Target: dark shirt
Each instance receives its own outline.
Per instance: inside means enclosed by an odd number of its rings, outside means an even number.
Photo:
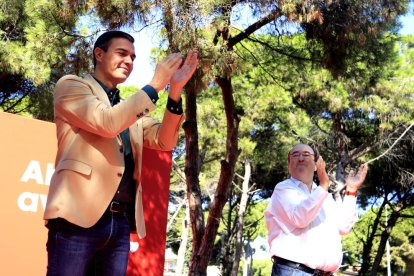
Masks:
[[[120,137],[122,141],[122,148],[124,155],[125,169],[122,177],[117,191],[114,196],[113,200],[124,203],[132,203],[135,199],[136,180],[133,178],[134,172],[134,162],[130,140],[129,130],[128,128],[120,133]],[[95,78],[95,79],[101,86],[107,94],[112,106],[120,102],[121,99],[119,93],[119,89],[116,88],[112,90],[105,86],[102,82]]]

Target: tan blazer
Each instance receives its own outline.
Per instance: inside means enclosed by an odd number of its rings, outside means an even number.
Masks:
[[[124,171],[124,160],[121,141],[117,135],[129,126],[131,143],[135,164],[134,177],[137,181],[135,216],[137,227],[137,231],[140,237],[145,237],[145,226],[143,217],[142,196],[142,187],[140,181],[142,150],[143,146],[160,150],[172,150],[177,140],[179,127],[184,117],[180,115],[176,115],[166,110],[161,124],[146,115],[156,107],[148,96],[143,90],[137,92],[126,100],[112,107],[106,93],[96,80],[90,74],[82,78],[72,75],[67,75],[57,82],[54,94],[54,120],[56,125],[58,148],[55,163],[55,171],[51,180],[44,216],[45,220],[59,217],[77,225],[87,228],[93,226],[101,217],[112,200],[119,185]]]

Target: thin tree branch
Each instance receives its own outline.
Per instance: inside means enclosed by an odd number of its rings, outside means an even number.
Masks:
[[[400,136],[387,150],[380,155],[364,163],[367,164],[368,164],[373,162],[381,158],[387,154],[396,144],[400,141],[411,128],[414,124],[413,122]]]
[[[279,49],[274,47],[268,43],[267,43],[255,38],[253,38],[249,36],[249,37],[245,38],[251,41],[256,42],[280,54],[288,57],[294,59],[304,61],[318,61],[308,58],[299,56],[288,53],[285,52]]]
[[[169,232],[169,230],[170,230],[173,223],[175,219],[178,215],[181,208],[186,204],[187,204],[187,198],[184,197],[181,201],[179,205],[173,215],[169,220],[167,226],[166,231]]]
[[[249,37],[254,32],[277,18],[281,15],[281,11],[278,9],[275,11],[260,19],[248,27],[243,31],[237,35],[233,37],[229,38],[227,46],[229,50],[230,49],[235,45],[244,39]]]

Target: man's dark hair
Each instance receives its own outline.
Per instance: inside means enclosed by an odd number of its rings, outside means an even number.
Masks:
[[[130,34],[120,31],[108,31],[99,36],[94,45],[93,50],[93,59],[94,69],[96,66],[96,59],[94,51],[96,48],[100,48],[106,52],[108,50],[110,42],[113,38],[124,38],[131,42],[132,43],[134,43],[134,39]]]

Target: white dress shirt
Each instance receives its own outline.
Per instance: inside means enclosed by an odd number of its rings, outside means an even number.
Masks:
[[[264,214],[269,234],[268,239],[271,256],[277,256],[292,261],[304,264],[310,268],[333,272],[339,268],[342,261],[342,254],[341,235],[349,233],[357,219],[356,210],[356,197],[352,196],[345,196],[343,200],[339,199],[335,201],[332,196],[324,189],[313,183],[311,193],[305,184],[298,180],[291,178],[277,184],[272,195],[271,200]]]

